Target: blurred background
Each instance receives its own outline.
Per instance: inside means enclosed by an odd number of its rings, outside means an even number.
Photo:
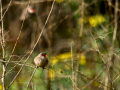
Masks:
[[[119,28],[120,22],[120,0],[55,0],[54,5],[53,4],[53,0],[2,0],[3,26],[3,35],[5,42],[6,55],[5,56],[5,60],[10,62],[5,64],[7,64],[5,76],[5,84],[7,88],[10,84],[9,90],[25,90],[26,87],[35,68],[34,59],[40,52],[46,52],[48,56],[49,61],[49,65],[43,70],[40,68],[37,69],[27,90],[114,90],[119,90],[120,84],[120,61],[119,57],[120,51],[120,26]],[[21,67],[25,62],[25,64],[20,72],[17,76],[12,84],[10,85],[11,82],[19,71]],[[0,77],[2,77],[3,69],[3,65],[1,60],[0,67]],[[2,60],[3,54],[2,47],[1,45],[0,52],[0,57]],[[0,90],[3,90],[2,82],[0,80]],[[46,25],[45,24],[47,18],[50,13],[50,16]],[[51,10],[52,5],[53,5],[53,9]],[[43,29],[44,25],[46,27]],[[32,49],[34,51],[31,53]]]

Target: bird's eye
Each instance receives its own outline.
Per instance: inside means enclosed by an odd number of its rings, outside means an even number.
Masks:
[[[43,53],[42,56],[45,56]]]
[[[46,54],[42,54],[42,56],[47,57],[47,55]]]

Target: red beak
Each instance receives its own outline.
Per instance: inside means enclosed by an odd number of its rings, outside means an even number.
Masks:
[[[47,57],[47,55],[44,56]]]

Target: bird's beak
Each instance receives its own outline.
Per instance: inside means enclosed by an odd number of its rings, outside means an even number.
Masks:
[[[47,55],[44,56],[47,57]]]

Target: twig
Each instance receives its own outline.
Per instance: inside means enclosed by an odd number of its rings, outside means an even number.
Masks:
[[[80,1],[82,2],[81,9],[81,15],[82,21],[80,26],[81,26],[79,35],[78,40],[78,45],[79,53],[81,51],[81,47],[82,43],[81,45],[82,41],[81,39],[82,39],[84,25],[84,0]],[[78,83],[79,75],[78,77],[79,74],[77,72],[75,79],[76,86],[78,87]],[[80,67],[79,61],[80,60],[77,61],[76,70],[79,71],[79,65]],[[78,55],[81,56],[81,55],[82,54]]]
[[[108,84],[108,75],[106,75],[105,78],[105,85],[107,86]],[[107,90],[107,87],[105,87],[104,86],[104,90]]]
[[[82,90],[80,89],[79,89],[73,79],[70,77],[70,78],[72,82],[72,86],[75,87],[76,85],[76,90]]]
[[[83,74],[81,71],[73,70],[77,73],[78,73],[82,76],[89,80],[92,80],[97,82],[103,86],[104,86],[112,90],[113,90],[115,89],[108,86],[104,85],[104,84],[97,80],[97,77],[96,79],[92,79]],[[72,67],[66,63],[64,63],[68,66],[72,69]]]
[[[4,63],[2,62],[7,63],[12,63],[16,65],[23,65],[22,63],[20,64],[20,61],[11,61],[11,62],[0,60],[0,62]],[[32,68],[35,68],[35,66],[27,64],[24,65],[27,66]]]
[[[1,38],[1,43],[3,54],[3,61],[4,61],[5,61],[5,53],[6,55],[5,49],[5,45],[3,33],[3,24],[2,11],[2,0],[0,0],[0,4],[1,16],[1,28],[0,32]],[[5,66],[6,68],[5,63],[3,62],[3,75],[1,76],[3,76],[1,80],[2,80],[3,88],[3,90],[6,90],[5,81],[5,76],[6,70]]]
[[[33,3],[40,3],[45,2],[52,1],[54,0],[34,0],[30,2]],[[28,1],[14,1],[13,4],[28,4]]]
[[[71,60],[72,64],[71,62],[72,70],[72,78],[71,78],[73,82],[73,90],[74,90],[74,89],[76,85],[74,83],[74,77],[73,64],[73,53],[72,46],[73,48],[72,44],[73,46],[73,42],[71,42]]]
[[[96,81],[101,74],[105,68],[105,65],[104,68],[97,74],[93,80],[92,80],[87,84],[80,89],[84,89],[83,90],[85,89],[89,86],[94,82],[95,79]]]
[[[109,77],[111,81],[110,83],[110,87],[113,88],[114,88],[113,75],[113,71],[114,57],[114,47],[115,49],[114,44],[116,39],[117,27],[118,24],[117,19],[118,15],[117,17],[118,11],[118,0],[116,0],[115,3],[114,15],[115,19],[114,28],[113,36],[111,49],[110,54],[111,52],[110,61],[108,64],[109,65],[108,69],[109,68],[110,77]],[[109,62],[109,59],[108,60]]]
[[[10,63],[14,63],[15,64],[5,75],[5,76],[9,74],[17,65],[24,65],[19,63],[21,62],[22,59],[23,60],[23,59],[26,55],[26,54],[21,58],[21,60],[18,61],[6,61],[0,60],[0,62]],[[30,67],[35,68],[35,66],[26,64],[23,66],[27,66]],[[12,55],[12,56],[16,56],[17,55]],[[0,78],[2,78],[1,76]],[[19,58],[20,58],[21,57],[19,57]],[[17,57],[18,57],[18,56],[17,56]]]
[[[2,18],[3,19],[10,6],[11,5],[13,0],[11,0],[6,9],[6,10],[3,15]]]
[[[28,84],[26,88],[26,90],[27,90],[30,83],[36,70],[37,70],[37,65],[33,72],[31,76]]]

